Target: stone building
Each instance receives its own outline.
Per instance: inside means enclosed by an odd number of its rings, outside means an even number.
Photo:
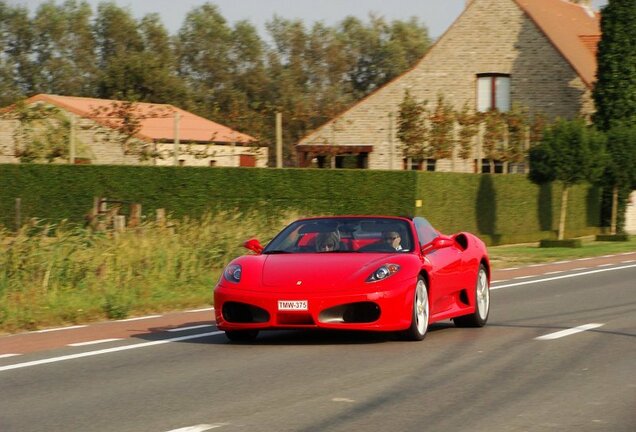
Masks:
[[[476,112],[485,112],[493,108],[505,112],[515,105],[523,108],[531,115],[540,114],[549,119],[581,116],[588,117],[595,111],[591,94],[596,71],[596,47],[600,38],[600,14],[592,10],[588,1],[546,0],[468,0],[464,11],[415,66],[301,140],[296,147],[300,166],[310,166],[318,161],[321,166],[341,167],[345,155],[359,167],[374,169],[406,169],[401,143],[396,136],[399,107],[407,90],[416,100],[434,103],[440,95],[458,112],[466,105]],[[484,162],[480,144],[483,134],[474,136],[472,155],[465,159],[459,157],[457,147],[448,159],[416,161],[415,168],[441,171],[484,172]]]
[[[32,130],[29,141],[36,141],[44,138],[47,133],[63,124],[67,131],[63,136],[69,141],[63,155],[52,162],[61,163],[150,165],[179,165],[184,166],[267,167],[267,148],[258,146],[255,138],[170,105],[139,103],[88,98],[40,94],[27,99],[21,108],[16,105],[6,108],[0,112],[0,163],[18,163],[20,151],[26,144],[19,141],[20,132],[28,127]],[[36,107],[48,109],[46,116],[27,125],[16,113]]]

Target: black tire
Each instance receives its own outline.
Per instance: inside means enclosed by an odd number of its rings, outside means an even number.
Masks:
[[[483,327],[488,321],[490,306],[490,289],[487,272],[484,265],[480,264],[475,285],[475,311],[470,314],[454,318],[453,321],[457,327]]]
[[[226,336],[230,341],[235,342],[251,342],[255,340],[259,334],[259,330],[226,330],[225,332]]]
[[[419,276],[415,287],[413,296],[412,319],[410,327],[401,333],[402,339],[413,341],[419,341],[423,340],[428,329],[430,310],[428,298],[428,291],[425,279],[423,277]]]

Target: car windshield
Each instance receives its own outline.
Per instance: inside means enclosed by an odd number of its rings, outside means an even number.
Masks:
[[[300,253],[377,253],[410,252],[413,248],[413,239],[409,223],[405,220],[394,218],[352,217],[350,218],[323,218],[300,220],[289,225],[270,242],[264,250],[263,254]]]

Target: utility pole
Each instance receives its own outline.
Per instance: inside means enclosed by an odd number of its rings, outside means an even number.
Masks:
[[[389,170],[393,170],[394,168],[394,151],[393,134],[394,136],[393,129],[393,116],[394,116],[393,112],[389,112],[388,114],[389,122],[388,132],[389,150]],[[410,169],[410,165],[409,163],[409,167]]]
[[[179,132],[180,116],[179,112],[175,110],[174,115],[174,136],[173,159],[173,165],[178,167],[179,163],[179,159],[180,143]]]
[[[278,112],[276,114],[276,168],[283,168],[283,147],[282,124],[282,113]]]

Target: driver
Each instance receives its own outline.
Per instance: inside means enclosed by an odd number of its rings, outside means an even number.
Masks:
[[[339,249],[340,237],[339,232],[327,232],[325,233],[320,233],[316,238],[316,250],[320,252],[335,251]]]
[[[402,250],[401,242],[401,238],[400,234],[396,231],[388,231],[383,233],[383,241],[395,250],[398,251]]]

